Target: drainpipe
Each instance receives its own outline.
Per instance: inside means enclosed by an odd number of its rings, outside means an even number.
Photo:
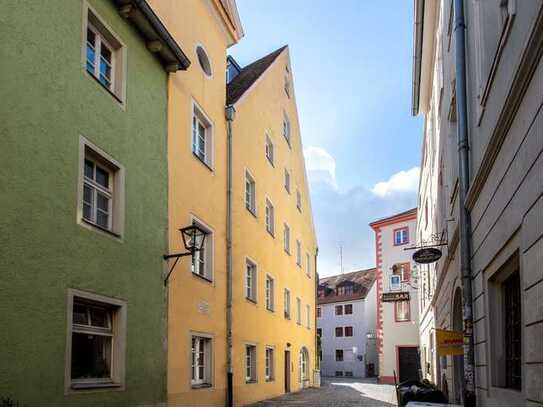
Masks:
[[[460,256],[460,261],[463,289],[464,350],[464,387],[463,402],[465,407],[476,407],[474,369],[474,345],[473,330],[471,252],[471,222],[469,210],[466,206],[466,197],[468,192],[470,179],[469,143],[467,119],[466,74],[466,62],[465,55],[466,51],[465,34],[466,28],[464,18],[463,0],[454,0],[455,28],[456,99],[459,178],[459,196],[460,214],[459,218]]]
[[[227,247],[226,248],[227,262],[226,266],[227,284],[226,318],[227,328],[227,390],[226,407],[233,407],[233,359],[232,352],[233,348],[232,333],[232,266],[232,161],[232,123],[235,117],[235,109],[232,105],[228,105],[225,110],[225,114],[227,122],[227,210],[226,219],[227,223],[226,238]]]

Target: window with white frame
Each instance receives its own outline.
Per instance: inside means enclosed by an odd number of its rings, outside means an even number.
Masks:
[[[191,339],[192,349],[191,353],[192,355],[192,370],[191,383],[193,387],[207,386],[211,386],[211,373],[212,347],[211,338],[193,335]]]
[[[273,381],[275,377],[274,373],[274,349],[271,347],[266,347],[265,352],[265,377],[266,381]]]
[[[266,133],[265,146],[265,154],[267,159],[272,166],[274,166],[274,146],[272,141],[269,135],[267,134]]]
[[[200,108],[193,102],[192,132],[192,150],[194,155],[209,168],[212,169],[212,155],[213,133],[213,127],[211,122]]]
[[[284,227],[284,249],[286,253],[290,254],[290,229],[289,227],[285,222]]]
[[[124,192],[123,169],[109,157],[92,146],[82,138],[81,141],[82,154],[81,187],[81,210],[82,220],[91,225],[113,233],[117,235],[121,235],[122,223],[122,214],[121,210],[122,196]]]
[[[286,191],[290,194],[290,173],[285,167],[284,172],[284,187]]]
[[[398,229],[394,230],[394,245],[401,245],[409,243],[409,238],[408,227]]]
[[[289,146],[290,148],[291,142],[291,133],[290,122],[286,114],[287,113],[284,113],[283,120],[283,135]]]
[[[246,261],[246,269],[245,286],[246,298],[256,303],[257,301],[257,265],[248,259]]]
[[[310,306],[308,303],[306,306],[306,326],[309,330],[311,325],[311,323],[310,325],[311,319]]]
[[[284,316],[286,319],[290,319],[291,315],[290,298],[290,292],[289,290],[285,288],[284,291]]]
[[[301,267],[301,261],[302,263],[301,256],[301,242],[298,240],[296,240],[296,262],[299,267]]]
[[[311,275],[311,258],[309,254],[310,253],[306,253],[306,273],[309,278]]]
[[[296,193],[296,198],[297,208],[301,213],[302,205],[301,198],[301,194],[299,190],[297,190]]]
[[[299,325],[301,325],[302,316],[301,315],[301,299],[297,297],[296,300],[296,304],[297,318],[296,318],[298,326]]]
[[[256,214],[256,185],[254,179],[247,170],[245,173],[245,204],[247,209],[254,215]]]
[[[256,363],[256,345],[246,345],[246,382],[249,383],[253,383],[257,381],[256,368],[257,368]]]
[[[290,83],[288,75],[285,75],[284,85],[284,89],[287,96],[290,98]]]
[[[122,386],[124,381],[124,354],[126,326],[126,303],[115,299],[111,299],[93,294],[69,290],[69,312],[71,317],[68,342],[68,357],[70,361],[69,370],[66,374],[66,387],[68,391],[73,390],[102,387]]]
[[[265,215],[265,219],[266,229],[269,234],[273,236],[274,236],[275,232],[274,227],[274,207],[270,200],[266,199]]]
[[[124,46],[113,32],[111,32],[96,14],[88,8],[87,13],[87,22],[84,49],[85,55],[85,69],[93,77],[105,88],[114,95],[117,99],[122,101],[124,88],[123,79],[123,72]]]
[[[274,280],[270,275],[266,276],[265,288],[266,300],[266,309],[270,311],[274,311]]]
[[[192,273],[193,273],[207,280],[211,281],[213,277],[213,231],[209,228],[197,220],[193,220],[193,225],[196,225],[207,233],[203,242],[203,244],[200,250],[195,251],[192,257]]]

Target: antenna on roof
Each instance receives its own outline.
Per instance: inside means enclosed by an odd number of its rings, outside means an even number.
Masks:
[[[343,263],[342,248],[342,244],[340,244],[339,248],[340,264],[340,272],[342,275],[344,271],[343,267]]]

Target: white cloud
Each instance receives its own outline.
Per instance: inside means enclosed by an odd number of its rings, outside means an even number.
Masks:
[[[408,170],[399,172],[393,175],[386,181],[379,182],[375,184],[371,191],[376,195],[383,198],[387,197],[399,192],[417,192],[418,188],[420,171],[420,167],[415,167]]]
[[[336,163],[334,158],[323,148],[315,146],[309,146],[304,148],[304,152],[306,167],[310,181],[315,182],[320,182],[328,184],[337,190],[336,171]]]

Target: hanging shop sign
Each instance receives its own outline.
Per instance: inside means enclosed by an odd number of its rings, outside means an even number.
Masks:
[[[416,251],[413,255],[413,260],[418,263],[423,264],[427,264],[432,263],[437,261],[441,258],[442,254],[441,250],[435,247],[425,247]]]
[[[464,355],[463,342],[463,332],[459,331],[452,331],[446,330],[436,329],[436,335],[437,351],[439,356],[454,355]]]
[[[410,300],[410,296],[409,292],[390,292],[388,293],[383,293],[382,296],[382,302],[391,302],[408,301]]]

